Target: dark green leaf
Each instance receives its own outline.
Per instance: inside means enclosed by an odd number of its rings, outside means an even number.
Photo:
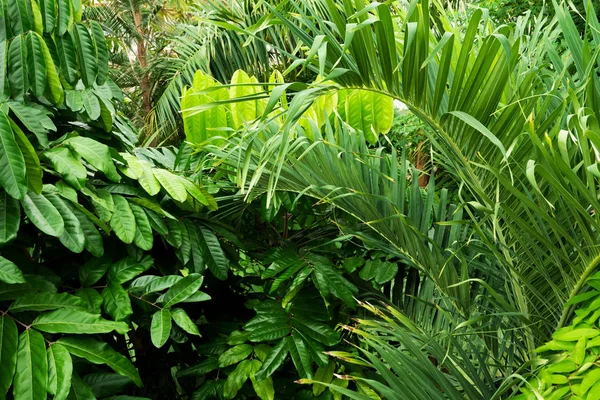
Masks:
[[[48,347],[47,351],[48,373],[48,392],[54,395],[54,400],[65,400],[69,394],[71,387],[71,380],[73,369],[73,365],[71,357],[66,348],[59,344],[55,343]]]
[[[64,233],[64,222],[59,212],[44,195],[38,195],[30,191],[21,202],[26,215],[35,226],[43,232],[50,236],[59,237]]]
[[[22,36],[17,36],[12,41],[9,47],[8,56],[8,78],[11,92],[14,99],[23,99],[29,88],[29,74],[27,60],[27,46],[25,40],[22,39]]]
[[[84,265],[80,267],[79,272],[79,278],[82,285],[86,286],[90,286],[94,284],[100,280],[104,275],[108,269],[111,265],[111,260],[107,257],[94,258],[89,259]]]
[[[98,73],[98,62],[96,54],[96,48],[94,47],[94,43],[87,28],[82,23],[75,23],[73,31],[78,50],[77,51],[81,75],[84,85],[89,88],[93,87]]]
[[[9,311],[13,312],[32,311],[43,311],[54,310],[62,308],[67,308],[84,310],[87,309],[87,304],[81,298],[65,293],[34,293],[24,296],[14,301],[9,308]]]
[[[3,187],[10,196],[16,199],[22,199],[25,195],[27,191],[26,168],[25,160],[16,140],[8,119],[4,112],[0,111],[0,186]]]
[[[219,367],[222,368],[235,364],[247,358],[253,351],[253,347],[248,344],[240,344],[229,349],[225,352],[219,356]]]
[[[256,374],[255,377],[258,381],[265,379],[273,374],[273,373],[285,360],[288,354],[290,337],[289,336],[280,340],[270,351],[261,367]]]
[[[198,291],[201,286],[204,278],[198,274],[191,274],[177,282],[163,295],[158,298],[157,301],[163,303],[164,307],[167,308],[185,300]]]
[[[120,284],[111,282],[102,292],[104,311],[113,319],[117,321],[121,321],[133,314],[131,303],[128,293],[123,288]]]
[[[18,336],[18,332],[16,324],[10,317],[4,315],[0,317],[0,364],[3,368],[0,368],[0,397],[4,398],[10,387],[13,380],[17,360]]]
[[[75,253],[80,253],[83,251],[85,243],[85,237],[79,220],[71,210],[59,196],[54,194],[49,194],[45,196],[59,212],[64,222],[64,230],[63,234],[59,236],[59,239],[62,244],[71,251]]]
[[[0,193],[0,245],[4,244],[14,239],[17,235],[20,224],[20,206],[18,200],[10,196],[6,192],[2,191]]]
[[[110,282],[121,284],[130,280],[149,269],[153,265],[153,261],[150,257],[146,256],[139,263],[130,257],[126,257],[111,265],[109,269],[108,280]]]
[[[44,43],[37,33],[30,31],[26,38],[28,51],[28,65],[29,69],[31,90],[35,96],[40,97],[43,95],[46,89],[47,76],[46,65],[43,49]]]
[[[45,344],[43,336],[38,332],[32,329],[28,329],[19,335],[19,343],[17,355],[17,362],[13,387],[13,395],[15,400],[46,400],[48,369]]]
[[[114,330],[118,333],[123,334],[130,330],[126,323],[106,320],[99,315],[73,309],[60,309],[58,310],[45,313],[37,317],[32,323],[32,327],[45,332],[52,333],[66,333],[81,334],[108,333]]]
[[[112,228],[115,233],[124,243],[129,244],[134,241],[137,229],[134,215],[129,204],[126,199],[119,195],[113,195],[113,199],[115,204],[115,211],[110,222]]]

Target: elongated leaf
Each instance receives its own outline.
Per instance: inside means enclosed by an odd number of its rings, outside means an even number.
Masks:
[[[0,31],[0,82],[5,82],[7,77],[7,63],[8,53],[7,55],[8,44],[5,37],[4,39],[1,28]],[[6,90],[4,83],[0,87],[0,96],[4,98]]]
[[[18,201],[7,194],[3,190],[0,194],[0,245],[7,243],[16,237],[20,226],[20,206]]]
[[[225,399],[233,399],[242,387],[249,377],[253,375],[259,367],[260,362],[256,360],[243,360],[231,373],[228,377],[223,388],[223,395]]]
[[[68,148],[64,147],[59,147],[47,150],[44,154],[50,161],[58,173],[72,186],[77,189],[81,188],[85,183],[87,176],[87,171],[83,164],[73,156]]]
[[[8,15],[10,19],[12,29],[15,34],[18,34],[29,31],[31,28],[31,18],[28,12],[26,0],[16,0],[8,2]]]
[[[177,376],[178,378],[182,378],[198,376],[204,375],[218,368],[218,360],[215,358],[209,357],[198,363],[190,367],[178,371]]]
[[[171,331],[172,322],[171,321],[171,314],[169,309],[164,309],[157,311],[153,314],[152,318],[150,331],[151,335],[151,340],[154,346],[158,348],[162,347],[168,339]]]
[[[134,241],[137,229],[134,215],[129,204],[126,199],[119,195],[113,195],[113,198],[115,206],[115,212],[110,222],[111,226],[116,235],[125,243],[129,244]]]
[[[201,252],[204,259],[213,275],[219,279],[224,280],[227,278],[229,267],[229,263],[222,249],[218,239],[211,230],[203,226],[199,226],[198,230],[201,235],[199,243]]]
[[[44,31],[51,34],[54,29],[55,24],[56,20],[56,5],[54,0],[39,0],[40,8],[42,15],[42,19],[44,26]]]
[[[23,155],[16,141],[7,116],[0,110],[0,184],[10,196],[16,199],[23,199],[27,191],[26,166]]]
[[[201,286],[204,278],[198,274],[191,274],[177,282],[163,295],[158,298],[156,302],[161,302],[165,308],[169,307],[185,300],[198,291]]]
[[[21,202],[26,215],[35,226],[43,232],[51,236],[60,237],[64,232],[64,222],[59,212],[46,197],[29,192]]]
[[[144,160],[139,160],[142,169],[142,173],[138,180],[143,189],[149,194],[153,196],[159,193],[161,188],[160,182],[157,179],[153,173],[153,170],[151,166],[148,162]]]
[[[81,155],[87,162],[95,168],[104,173],[107,178],[114,182],[120,182],[121,178],[112,160],[109,147],[95,140],[88,138],[79,136],[68,139],[65,143],[77,153]]]
[[[8,104],[11,111],[23,124],[28,130],[34,133],[40,145],[45,148],[48,147],[49,142],[47,131],[56,131],[56,127],[53,122],[49,117],[49,112],[48,111],[34,106],[28,103],[10,101]]]
[[[95,364],[105,364],[121,375],[129,377],[135,384],[141,387],[142,382],[138,372],[130,361],[125,357],[111,348],[108,344],[88,337],[66,337],[58,340],[57,343],[63,345],[71,354],[85,359]]]
[[[287,337],[280,340],[271,350],[268,354],[265,360],[260,369],[256,372],[255,378],[259,381],[267,378],[271,376],[276,369],[284,362],[287,356],[289,349],[289,343],[290,337]]]
[[[62,74],[68,83],[72,85],[75,85],[79,79],[77,55],[73,39],[70,33],[66,32],[63,36],[56,37],[57,52],[60,62],[60,69]],[[56,0],[60,2],[69,0]]]
[[[98,73],[98,61],[93,41],[87,28],[82,23],[76,23],[74,27],[73,31],[78,50],[77,52],[82,80],[85,86],[89,88],[93,87]]]
[[[0,368],[0,397],[4,397],[11,385],[15,371],[17,359],[18,337],[18,331],[15,323],[10,317],[2,315],[4,316],[0,316],[0,364],[3,368]]]
[[[295,315],[293,318],[293,324],[295,328],[299,330],[304,334],[309,337],[328,346],[332,346],[338,343],[340,339],[337,333],[328,326],[310,319]]]
[[[85,237],[85,242],[84,246],[86,250],[90,252],[94,257],[101,257],[104,253],[103,239],[98,229],[94,223],[81,211],[75,206],[69,205],[70,209],[77,218],[78,219]]]
[[[25,40],[21,36],[17,36],[12,41],[9,47],[8,56],[8,77],[10,88],[13,98],[22,100],[29,88],[29,76],[27,54],[27,45]]]
[[[24,296],[14,301],[9,308],[9,311],[13,312],[32,311],[41,311],[54,310],[62,308],[78,309],[83,310],[87,310],[87,304],[81,298],[65,293],[33,293],[27,296]]]
[[[307,344],[298,336],[300,335],[293,335],[289,341],[289,351],[290,355],[298,373],[302,377],[311,379],[312,377],[311,359],[310,354],[307,348]]]
[[[148,217],[146,213],[142,207],[136,204],[130,203],[130,206],[135,217],[136,229],[134,243],[140,248],[147,251],[151,250],[153,246],[153,235],[151,226]]]
[[[58,10],[58,22],[56,27],[58,36],[63,36],[72,23],[71,6],[71,0],[57,0]]]
[[[106,45],[106,41],[102,27],[95,21],[91,21],[90,24],[92,32],[93,41],[97,52],[98,74],[97,73],[96,83],[99,85],[104,85],[108,74],[108,51]]]
[[[10,284],[25,283],[25,280],[22,273],[16,265],[12,262],[8,260],[1,256],[0,257],[0,281]]]
[[[82,285],[86,286],[90,286],[94,284],[100,280],[108,270],[111,264],[110,258],[106,257],[102,257],[98,258],[93,258],[89,259],[86,263],[81,266],[79,270],[79,279]]]
[[[134,313],[131,306],[131,301],[128,294],[119,283],[109,283],[107,287],[103,289],[102,294],[104,311],[113,319],[117,321],[122,321]]]
[[[223,368],[237,363],[247,358],[253,351],[253,347],[248,344],[240,344],[229,349],[225,352],[219,356],[219,367]]]
[[[108,274],[108,281],[111,282],[121,284],[126,282],[136,277],[150,268],[153,264],[152,258],[146,256],[139,262],[130,257],[126,257],[111,265]]]
[[[13,387],[13,395],[15,400],[45,400],[47,396],[46,393],[47,384],[48,368],[45,345],[43,336],[35,330],[30,329],[23,332],[19,337],[19,343],[17,355],[17,362]]]
[[[10,123],[14,134],[15,140],[24,157],[26,168],[26,173],[27,183],[30,190],[37,194],[41,194],[43,187],[43,173],[38,156],[30,141],[18,126],[11,120]]]
[[[64,231],[62,235],[60,235],[59,239],[62,244],[71,251],[75,253],[80,253],[83,251],[85,243],[85,237],[81,226],[79,220],[71,210],[59,196],[54,194],[49,194],[45,196],[59,212],[64,222]]]
[[[154,175],[161,185],[171,197],[175,200],[179,202],[184,202],[187,198],[187,192],[185,188],[178,178],[178,177],[174,175],[168,171],[161,169],[154,169],[153,171]]]
[[[43,314],[36,318],[32,323],[32,327],[45,332],[52,333],[66,333],[81,334],[108,333],[114,331],[121,334],[126,333],[129,329],[128,325],[123,322],[116,322],[103,319],[100,315],[91,314],[87,312],[73,309],[61,309]]]
[[[46,62],[44,57],[43,48],[46,45],[36,32],[29,32],[26,38],[28,53],[27,51],[28,59],[29,75],[31,89],[34,95],[39,97],[43,95],[46,89],[47,74],[46,67]]]
[[[57,65],[59,65],[58,61],[55,63],[47,43],[42,38],[38,36],[41,41],[42,49],[47,76],[48,97],[55,105],[61,105],[64,101],[64,90],[58,74]],[[54,50],[55,54],[56,50]]]
[[[69,395],[69,399],[76,400],[97,400],[91,388],[75,373],[72,376],[71,391]]]
[[[179,308],[171,309],[171,315],[175,323],[181,328],[188,333],[194,335],[200,336],[197,325],[192,321],[188,315],[184,310]]]
[[[47,348],[48,376],[48,392],[54,395],[54,400],[65,400],[69,394],[71,387],[71,379],[73,371],[73,366],[72,359],[66,348],[59,344],[55,343]]]
[[[87,114],[91,120],[97,120],[100,118],[102,111],[100,101],[98,97],[89,88],[81,92],[82,102],[84,108]]]
[[[101,295],[97,290],[90,288],[82,288],[75,292],[75,295],[85,301],[87,305],[87,309],[93,314],[101,314],[101,308],[103,303],[103,299]]]

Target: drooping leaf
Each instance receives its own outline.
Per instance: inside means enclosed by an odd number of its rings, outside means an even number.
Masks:
[[[253,347],[248,344],[240,344],[229,349],[223,353],[219,357],[219,367],[222,368],[235,364],[247,358],[253,351]]]
[[[27,45],[25,40],[21,36],[17,36],[12,41],[9,47],[8,54],[8,77],[10,88],[13,98],[22,100],[29,88],[29,74],[27,56]]]
[[[175,323],[181,328],[188,333],[194,335],[200,336],[197,325],[192,321],[188,315],[184,310],[179,308],[171,309],[171,315]]]
[[[72,378],[71,391],[68,398],[70,400],[97,400],[91,388],[81,379],[77,373],[73,373]]]
[[[63,219],[58,211],[46,197],[42,194],[38,195],[30,191],[21,202],[26,215],[35,226],[43,232],[50,236],[59,237],[64,233],[65,228]]]
[[[204,226],[198,226],[198,230],[201,235],[200,241],[200,249],[204,259],[213,275],[219,279],[226,280],[229,269],[229,263],[222,249],[218,239],[211,230]]]
[[[142,173],[138,179],[139,183],[146,192],[152,196],[153,196],[159,193],[161,188],[160,182],[157,179],[153,173],[153,170],[150,164],[145,160],[140,160],[139,162],[142,169]]]
[[[332,359],[326,366],[320,366],[317,370],[315,374],[315,381],[322,382],[328,384],[332,381],[335,370],[335,363]],[[313,394],[318,397],[326,388],[326,386],[318,383],[313,384]]]
[[[245,360],[240,363],[237,366],[228,376],[223,389],[223,397],[226,399],[233,399],[236,395],[243,385],[253,373],[255,370],[253,363],[254,360]]]
[[[116,321],[122,321],[134,313],[131,306],[131,301],[128,294],[120,284],[114,283],[109,283],[106,288],[104,288],[102,292],[103,304],[103,308],[106,314]]]
[[[250,377],[253,387],[258,397],[263,400],[274,400],[275,394],[273,384],[273,380],[271,377],[261,380],[257,380],[253,373]]]
[[[44,31],[47,33],[51,33],[54,29],[55,24],[56,20],[56,5],[54,0],[39,0],[40,8],[42,15],[42,19],[44,26]]]
[[[85,86],[89,88],[93,87],[98,73],[98,61],[93,40],[87,28],[82,23],[77,23],[74,25],[73,32],[78,50],[77,52],[82,80]]]
[[[145,257],[139,262],[130,257],[126,257],[112,264],[109,269],[108,278],[107,278],[109,282],[120,284],[124,283],[134,278],[149,269],[153,264],[152,258],[148,257]]]
[[[3,191],[0,194],[0,245],[7,243],[16,237],[20,226],[20,206],[18,201]]]
[[[0,257],[0,281],[10,284],[25,283],[25,280],[22,273],[16,265],[12,262],[1,256]]]
[[[154,346],[158,348],[162,347],[168,339],[171,331],[172,322],[171,321],[171,314],[169,310],[165,308],[155,312],[152,317],[152,320],[150,330],[151,336],[151,340]]]
[[[140,248],[147,251],[151,250],[153,246],[153,235],[151,226],[148,217],[146,213],[142,207],[136,204],[130,203],[130,206],[135,217],[136,229],[134,243]]]
[[[32,329],[28,329],[19,335],[19,343],[17,355],[17,362],[13,387],[13,395],[15,400],[46,400],[48,368],[45,345],[43,336],[38,332]]]
[[[94,46],[96,49],[98,72],[96,82],[99,85],[103,85],[106,81],[108,73],[108,63],[109,57],[103,30],[99,23],[95,21],[91,21],[90,24]]]
[[[90,286],[94,284],[100,280],[108,270],[111,265],[111,260],[107,257],[102,257],[98,258],[94,257],[89,259],[86,263],[81,266],[79,270],[79,279],[82,285],[86,286]]]
[[[0,364],[3,368],[0,368],[0,397],[4,397],[8,391],[13,380],[17,359],[18,337],[18,332],[16,324],[13,319],[4,315],[0,317]]]
[[[8,15],[10,19],[12,29],[15,34],[18,34],[29,31],[31,28],[31,18],[29,14],[27,4],[25,0],[17,0],[8,2]]]
[[[0,186],[12,197],[16,199],[23,199],[27,191],[26,166],[22,153],[16,141],[7,116],[0,110]]]
[[[11,111],[27,129],[33,133],[42,147],[47,148],[49,144],[48,137],[48,131],[56,131],[56,126],[50,117],[51,113],[46,109],[42,109],[28,103],[22,102],[11,101],[7,103]]]
[[[175,200],[179,202],[185,202],[187,198],[187,192],[185,188],[178,178],[178,177],[166,170],[160,169],[154,169],[153,171],[154,175],[160,184],[171,197]]]
[[[260,369],[256,373],[255,378],[259,381],[267,378],[271,376],[276,369],[284,362],[287,356],[289,349],[289,343],[290,337],[285,337],[278,342],[271,350],[268,354]]]
[[[104,249],[103,240],[101,235],[98,229],[94,223],[78,208],[74,206],[70,206],[70,208],[73,213],[78,219],[85,237],[85,242],[84,246],[86,250],[90,252],[94,257],[102,257],[104,253]]]
[[[93,314],[83,311],[72,309],[61,309],[45,313],[37,317],[32,323],[32,327],[39,330],[50,333],[64,333],[81,334],[108,333],[114,331],[121,334],[125,333],[130,329],[126,323],[106,320],[99,315]]]
[[[85,310],[87,307],[86,303],[80,298],[66,293],[45,293],[33,293],[29,295],[21,297],[13,302],[9,307],[9,311],[13,312],[32,311],[41,311],[54,310],[62,308],[76,309]]]
[[[69,394],[71,387],[71,379],[73,371],[73,364],[72,359],[66,348],[60,344],[54,343],[48,347],[47,351],[48,373],[48,392],[54,395],[54,400],[65,400]]]
[[[90,120],[94,121],[101,117],[102,111],[100,101],[93,91],[87,89],[81,92],[82,103],[85,110]]]
[[[58,36],[63,36],[67,31],[72,24],[71,5],[71,0],[57,0],[58,8],[58,15],[57,32]]]
[[[55,105],[61,105],[64,100],[64,90],[60,80],[57,68],[58,62],[55,64],[54,60],[46,42],[42,38],[38,36],[41,41],[42,52],[45,64],[47,76],[47,86],[49,90],[49,98]],[[46,0],[51,1],[53,0]]]
[[[79,79],[77,55],[73,39],[70,32],[66,32],[64,35],[56,37],[57,52],[60,62],[60,70],[66,81],[71,85],[75,85]],[[62,1],[70,1],[68,0],[56,0],[60,3]]]
[[[201,286],[204,278],[198,274],[190,274],[177,282],[163,295],[158,298],[156,302],[161,302],[165,308],[169,307],[185,300],[198,291]]]
[[[200,376],[204,375],[218,368],[218,360],[213,357],[208,357],[203,360],[197,364],[181,370],[177,372],[177,377],[182,378]]]
[[[43,95],[46,89],[47,74],[46,67],[46,62],[44,57],[43,48],[46,45],[36,32],[29,32],[26,38],[28,51],[27,53],[28,57],[29,74],[30,86],[32,91],[35,96],[39,97]]]
[[[49,194],[45,196],[59,212],[64,222],[64,230],[63,234],[59,236],[59,239],[62,244],[71,251],[75,253],[80,253],[83,251],[85,244],[85,237],[79,220],[71,210],[59,196],[54,194]]]
[[[119,195],[113,195],[113,198],[115,206],[115,212],[110,222],[111,223],[111,227],[117,236],[125,243],[129,244],[134,241],[136,233],[136,226],[135,217],[127,200]]]
[[[26,168],[26,174],[27,184],[30,190],[37,194],[41,194],[43,187],[43,173],[38,156],[30,141],[18,126],[11,120],[10,123],[14,134],[15,140],[24,157]]]
[[[74,151],[79,154],[91,165],[95,168],[104,173],[107,178],[114,182],[120,182],[121,178],[112,160],[109,147],[95,140],[88,138],[79,136],[68,139],[65,143]]]

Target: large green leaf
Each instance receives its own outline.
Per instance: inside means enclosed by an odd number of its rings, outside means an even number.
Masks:
[[[32,327],[45,332],[52,333],[66,333],[81,334],[108,333],[114,331],[121,334],[126,333],[129,329],[128,325],[123,322],[117,322],[104,319],[99,315],[91,314],[87,312],[73,309],[61,309],[45,313],[37,317],[32,323]]]
[[[18,200],[13,198],[5,192],[3,190],[0,194],[0,245],[5,244],[16,237],[20,226],[20,206]]]
[[[18,332],[17,327],[13,319],[4,315],[0,317],[0,364],[3,368],[0,368],[0,397],[4,397],[11,385],[15,371],[17,359],[18,337]]]
[[[235,364],[247,358],[253,351],[253,347],[248,344],[240,344],[229,349],[223,353],[219,357],[219,367],[222,368]]]
[[[289,349],[289,344],[290,338],[289,336],[280,340],[271,350],[268,354],[263,363],[260,369],[256,372],[255,378],[260,381],[272,375],[275,370],[284,362],[287,356]]]
[[[140,248],[147,251],[151,250],[153,246],[153,234],[152,230],[148,216],[142,207],[136,204],[130,203],[130,206],[135,217],[136,231],[134,241],[135,244]]]
[[[2,38],[2,34],[0,29],[0,82],[5,82],[7,77],[7,59],[8,55],[7,52],[8,44],[6,40]],[[1,98],[5,98],[6,91],[5,84],[0,85],[0,94]]]
[[[87,309],[87,304],[80,298],[67,293],[45,293],[33,293],[15,300],[9,307],[9,311],[13,312],[32,311],[41,311],[54,310],[62,308],[77,309],[83,310]]]
[[[260,364],[260,362],[256,360],[244,360],[228,375],[227,379],[223,388],[223,397],[226,399],[233,399],[241,388],[251,375],[253,375],[259,367],[256,363]]]
[[[227,277],[229,269],[229,263],[222,249],[218,239],[211,230],[204,226],[200,225],[197,230],[200,234],[199,243],[202,255],[209,269],[217,279],[225,280]]]
[[[79,272],[79,280],[83,286],[91,286],[100,280],[106,273],[111,265],[111,261],[109,257],[100,257],[98,258],[94,257],[89,259],[80,267]]]
[[[56,127],[48,115],[50,114],[48,110],[41,108],[29,103],[10,101],[8,104],[11,111],[23,124],[28,130],[34,133],[40,145],[45,148],[49,146],[47,131],[56,131]]]
[[[95,140],[85,137],[78,136],[68,139],[65,143],[74,151],[80,155],[91,165],[95,168],[104,173],[107,178],[114,182],[120,182],[121,178],[112,160],[109,147]]]
[[[43,95],[46,89],[47,76],[46,63],[43,50],[45,44],[36,32],[29,32],[26,38],[28,51],[28,63],[30,78],[30,83],[31,89],[34,95],[39,97]]]
[[[126,257],[111,265],[108,274],[107,280],[110,282],[121,284],[126,282],[136,277],[150,268],[153,264],[153,260],[148,255],[141,260],[139,262],[130,257]]]
[[[134,214],[129,204],[126,199],[119,195],[113,195],[113,198],[115,206],[115,212],[110,220],[111,227],[117,236],[125,243],[129,244],[133,242],[135,238],[137,228]]]
[[[178,177],[166,170],[160,169],[154,169],[153,171],[154,175],[160,184],[173,199],[179,202],[185,202],[187,198],[187,192],[184,186],[180,181]]]
[[[71,379],[73,371],[73,364],[71,356],[65,347],[59,344],[55,343],[48,347],[47,351],[48,369],[48,392],[54,395],[54,400],[65,400],[69,394],[71,387]]]
[[[104,288],[102,292],[103,302],[103,306],[105,313],[115,320],[120,321],[124,320],[134,313],[131,306],[131,301],[128,294],[120,284],[114,283],[109,283],[106,288]]]
[[[71,390],[69,397],[70,400],[97,400],[91,388],[75,373],[74,373],[72,377]]]
[[[55,63],[47,43],[42,38],[38,36],[39,39],[42,40],[42,49],[47,75],[48,97],[55,105],[61,105],[64,100],[64,90],[58,74],[57,66],[60,62]],[[52,41],[49,37],[47,40]],[[54,46],[53,42],[50,43]],[[54,50],[55,54],[56,50]]]
[[[27,43],[20,35],[14,38],[10,44],[8,52],[8,77],[10,88],[13,98],[22,100],[29,88],[29,78],[27,54]]]
[[[17,355],[17,362],[13,387],[13,395],[15,400],[46,400],[48,368],[45,345],[43,336],[38,332],[32,329],[28,329],[19,335],[19,343]]]
[[[42,18],[44,26],[44,31],[51,34],[54,29],[55,24],[56,20],[56,7],[55,0],[39,0],[40,10],[42,14]]]
[[[71,354],[85,359],[95,364],[105,364],[121,375],[129,377],[135,384],[141,387],[142,382],[138,372],[130,361],[124,356],[114,350],[107,344],[91,338],[65,337],[58,340],[57,343],[63,345]]]
[[[345,112],[346,120],[352,127],[362,130],[367,140],[371,143],[376,143],[378,134],[384,134],[388,133],[392,126],[393,116],[393,98],[386,95],[365,90],[353,90],[345,99]]]
[[[261,106],[261,102],[257,100],[247,100],[245,101],[232,102],[230,105],[234,127],[239,128],[245,124],[253,121],[262,115],[265,107]],[[231,99],[237,99],[250,96],[255,96],[264,90],[258,87],[258,80],[254,77],[250,77],[245,71],[239,70],[233,74],[231,79],[230,96]]]
[[[311,359],[310,354],[307,348],[307,344],[297,335],[293,335],[289,343],[289,352],[293,362],[299,375],[303,378],[312,378],[312,374]]]
[[[78,208],[74,206],[68,205],[73,213],[78,219],[85,237],[85,242],[84,246],[86,250],[90,252],[94,257],[101,257],[104,253],[103,239],[98,229],[94,223]]]
[[[26,215],[35,226],[43,232],[50,236],[59,237],[64,233],[64,222],[59,212],[45,196],[29,192],[21,202]]]
[[[100,101],[99,99],[93,91],[89,89],[81,91],[82,102],[85,110],[88,116],[92,120],[97,120],[101,115],[102,111]]]
[[[0,257],[0,281],[10,284],[25,283],[25,280],[22,273],[16,265],[12,262],[8,260],[1,256]]]
[[[98,61],[95,48],[94,43],[87,28],[82,23],[76,23],[74,27],[73,31],[78,50],[77,52],[82,80],[85,86],[89,88],[93,87],[98,73]]]
[[[139,183],[146,192],[152,196],[153,196],[159,193],[161,188],[160,182],[158,181],[153,172],[153,169],[149,163],[145,160],[139,160],[139,163],[142,169],[142,173],[138,179]]]
[[[79,79],[77,55],[73,39],[69,31],[62,36],[56,37],[57,52],[60,62],[60,69],[62,74],[68,83],[72,85],[75,85]],[[57,0],[60,1],[69,1],[67,0]]]
[[[188,315],[184,310],[179,308],[171,309],[171,315],[175,323],[181,328],[188,333],[194,335],[200,336],[197,325],[192,321]]]
[[[109,57],[103,30],[99,23],[95,21],[91,21],[90,24],[92,32],[92,36],[95,47],[97,52],[98,74],[97,73],[96,83],[99,85],[103,85],[106,81],[108,73],[108,63]]]
[[[87,176],[87,171],[81,162],[74,157],[69,149],[65,147],[57,147],[44,152],[44,154],[50,161],[57,172],[72,186],[77,189],[81,188],[85,184]]]
[[[203,281],[203,277],[198,274],[190,274],[177,282],[163,295],[158,298],[156,302],[161,302],[165,308],[171,307],[171,306],[187,299],[199,290]]]
[[[339,335],[332,329],[326,325],[298,315],[294,315],[292,319],[294,327],[299,330],[304,334],[309,337],[328,346],[332,346],[338,343],[340,339]]]
[[[32,18],[29,14],[26,0],[15,0],[8,2],[8,15],[12,30],[16,34],[18,34],[29,31],[32,28],[31,25]]]
[[[15,139],[15,137],[7,116],[0,110],[0,184],[11,197],[18,199],[23,199],[27,191],[26,168],[24,157]]]
[[[15,140],[23,155],[25,161],[27,182],[29,189],[38,194],[43,190],[43,171],[37,153],[29,140],[19,127],[11,119],[10,123],[14,134]]]
[[[170,310],[165,308],[155,312],[152,317],[151,325],[150,330],[151,336],[151,340],[154,346],[158,348],[162,347],[168,339],[171,331],[172,324],[171,319],[171,315]]]
[[[71,210],[59,196],[55,194],[49,194],[45,196],[59,212],[64,222],[64,230],[63,234],[59,236],[59,239],[62,244],[71,251],[75,253],[80,253],[83,251],[85,243],[85,237],[79,220]]]
[[[56,32],[59,36],[63,36],[67,31],[70,27],[72,23],[71,6],[71,0],[57,0],[58,8],[58,22],[55,27],[57,28]]]

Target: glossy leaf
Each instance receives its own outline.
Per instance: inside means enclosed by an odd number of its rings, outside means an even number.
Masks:
[[[8,78],[10,88],[13,98],[22,100],[29,88],[29,73],[27,55],[27,43],[21,36],[17,36],[10,44],[8,52]]]
[[[32,323],[32,327],[41,331],[51,333],[93,334],[94,333],[108,333],[114,331],[121,334],[126,333],[129,329],[127,323],[111,321],[104,319],[98,315],[74,309],[60,309],[58,310],[45,313],[37,317]]]
[[[240,344],[229,349],[225,352],[219,356],[219,367],[222,368],[235,364],[247,358],[253,351],[253,347],[248,344]]]
[[[104,173],[107,178],[114,182],[119,182],[121,179],[112,160],[109,147],[95,140],[88,138],[79,136],[68,139],[65,143],[74,151],[80,155],[91,165],[95,168]]]
[[[10,284],[25,283],[25,280],[22,273],[16,265],[12,262],[1,256],[0,257],[0,281]]]
[[[116,321],[122,321],[134,313],[131,305],[131,301],[128,294],[120,284],[114,283],[109,283],[107,287],[102,290],[103,308],[106,314]]]
[[[84,250],[85,242],[85,236],[79,220],[71,210],[59,196],[54,194],[49,194],[45,196],[59,212],[64,222],[64,230],[63,234],[59,236],[59,239],[62,244],[71,251],[75,253],[80,253]]]
[[[0,110],[0,186],[12,197],[16,199],[22,199],[27,191],[26,176],[26,165],[21,151],[16,141],[7,116]]]
[[[43,232],[50,236],[59,237],[64,233],[65,228],[63,219],[58,211],[46,197],[29,192],[21,202],[26,215],[35,226]]]
[[[19,342],[17,356],[17,362],[14,379],[13,390],[13,395],[15,400],[46,400],[48,368],[44,338],[40,333],[32,329],[23,332],[19,337]]]
[[[172,322],[171,321],[171,315],[170,310],[166,308],[155,312],[152,317],[151,325],[150,330],[151,336],[151,340],[154,346],[158,348],[162,347],[168,339],[171,331]]]
[[[255,378],[260,381],[269,377],[274,373],[285,360],[288,354],[290,336],[280,340],[271,350],[268,354],[261,367],[256,373]]]
[[[156,302],[161,302],[165,308],[169,307],[185,300],[191,296],[199,290],[203,281],[203,277],[198,274],[190,274],[177,282],[163,295],[158,298]]]
[[[129,204],[126,199],[119,195],[113,195],[115,206],[115,212],[110,222],[111,223],[111,227],[117,236],[125,243],[129,244],[134,241],[137,229],[134,215]]]
[[[192,321],[188,315],[184,310],[179,308],[171,309],[171,315],[175,323],[186,332],[190,334],[200,336],[197,325]]]
[[[82,24],[78,23],[74,25],[73,31],[78,50],[78,58],[82,80],[86,87],[93,87],[98,73],[98,61],[93,40],[87,28]]]
[[[84,310],[87,308],[86,303],[80,298],[67,293],[33,293],[15,300],[9,307],[9,311],[13,312],[34,311],[41,311],[54,310],[64,308]]]
[[[20,224],[20,206],[18,201],[3,191],[0,194],[0,245],[9,242],[17,236]]]
[[[47,350],[48,374],[48,392],[54,395],[54,400],[65,400],[69,394],[71,387],[71,379],[73,371],[73,363],[70,355],[64,346],[55,343],[49,346]]]
[[[13,319],[4,315],[0,317],[0,365],[3,365],[0,369],[0,397],[4,397],[8,391],[12,383],[17,361],[18,337],[18,332],[16,324]]]
[[[29,32],[26,38],[28,51],[27,50],[28,60],[28,66],[30,77],[29,77],[31,89],[34,95],[39,97],[43,95],[46,89],[47,76],[46,63],[44,56],[43,47],[45,44],[36,32]]]

